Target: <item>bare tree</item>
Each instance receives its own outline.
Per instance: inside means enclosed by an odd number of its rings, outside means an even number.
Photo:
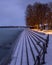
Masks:
[[[33,22],[34,24],[33,17],[32,5],[29,4],[26,9],[26,24],[27,26],[31,26],[34,25]]]
[[[51,17],[50,12],[51,11],[50,8],[46,2],[46,4],[40,3],[35,3],[32,5],[28,5],[26,9],[26,25],[34,26],[34,25],[38,24],[39,25],[40,24],[49,23],[50,19],[50,15]]]
[[[49,3],[48,4],[49,8],[50,8],[49,16],[48,20],[49,18],[49,25],[52,29],[52,2],[51,2]]]

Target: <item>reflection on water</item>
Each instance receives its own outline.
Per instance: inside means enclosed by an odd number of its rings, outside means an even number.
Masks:
[[[22,29],[16,28],[0,28],[0,46],[3,45],[4,46],[10,43],[13,43],[18,36],[20,32]],[[9,53],[9,49],[5,49],[1,47],[0,48],[0,60]]]

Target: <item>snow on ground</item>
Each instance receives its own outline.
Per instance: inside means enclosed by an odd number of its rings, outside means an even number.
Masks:
[[[49,39],[49,43],[47,51],[48,51],[46,57],[46,64],[44,65],[52,65],[52,35],[50,33]]]
[[[47,31],[46,32],[47,35],[48,33],[49,32],[49,43],[46,56],[46,60],[45,58],[46,64],[44,65],[52,65],[52,31],[50,32],[51,31]],[[14,61],[10,62],[14,64],[9,64],[11,65],[15,64],[13,62],[15,61],[13,60]],[[30,62],[32,63],[31,60]],[[20,55],[19,57],[21,57]],[[41,31],[40,30],[40,32],[41,32]],[[45,32],[45,31],[44,30],[44,32]],[[24,36],[24,35],[23,34],[23,36]],[[29,47],[28,46],[28,48],[29,48]],[[20,54],[21,54],[21,53],[20,52]],[[31,54],[31,53],[30,52],[30,54]],[[29,58],[30,58],[30,57],[29,56]],[[24,62],[24,61],[23,60],[23,62]],[[16,63],[17,63],[17,62],[16,61]],[[19,61],[19,63],[20,63],[20,62]],[[19,65],[19,64],[18,63],[18,65]],[[31,65],[32,65],[32,64],[31,63]]]
[[[52,34],[52,30],[42,30],[42,31],[39,29],[31,29],[42,33],[48,34]]]
[[[46,56],[46,60],[45,58],[46,64],[44,65],[52,65],[52,30],[43,30],[41,31],[36,29],[35,31],[41,32],[42,33],[49,34],[49,43]],[[33,30],[34,30],[34,29],[33,28]]]

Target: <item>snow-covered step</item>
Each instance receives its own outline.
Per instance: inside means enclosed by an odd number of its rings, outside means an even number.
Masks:
[[[42,49],[42,44],[39,43],[42,42],[33,35],[29,33],[30,35],[29,36],[33,38],[35,43],[37,44],[35,45],[39,45]]]
[[[35,40],[36,40],[46,44],[46,48],[48,46],[49,36],[50,35],[45,35],[47,37],[43,38],[45,37],[41,37],[44,35],[41,36],[39,35],[35,35],[37,34],[30,32],[32,31],[28,31],[31,37],[32,36],[33,36]],[[39,43],[37,44],[40,46],[41,46]],[[36,38],[37,39],[35,39],[35,38]]]
[[[39,34],[39,32],[37,33],[34,31],[30,31],[32,30],[28,31],[31,32],[38,36],[43,38],[46,39],[46,34],[42,35],[43,34]]]
[[[34,60],[32,54],[29,43],[27,36],[26,39],[26,45],[28,56],[29,65],[34,65]]]

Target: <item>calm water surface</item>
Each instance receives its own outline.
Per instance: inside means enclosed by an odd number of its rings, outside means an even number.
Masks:
[[[16,28],[0,28],[0,46],[4,45],[2,46],[9,44],[9,43],[13,43],[18,36],[20,32],[22,29]],[[0,60],[8,54],[10,49],[5,49],[1,47],[0,48]]]

